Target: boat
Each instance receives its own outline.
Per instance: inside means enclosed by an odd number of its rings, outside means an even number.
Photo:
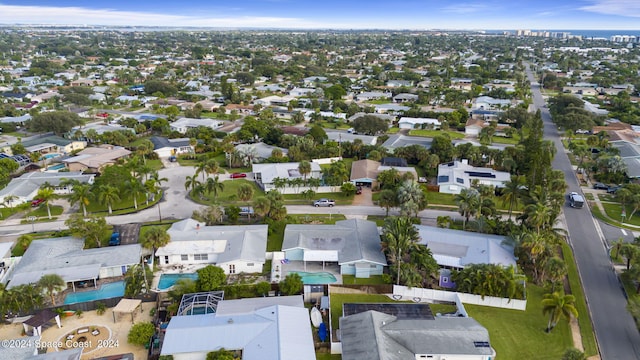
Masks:
[[[320,340],[320,341],[325,342],[328,336],[328,333],[326,325],[324,322],[322,322],[318,330],[318,336]]]
[[[311,321],[314,327],[318,328],[323,321],[321,312],[315,307],[316,306],[312,307],[310,314]]]

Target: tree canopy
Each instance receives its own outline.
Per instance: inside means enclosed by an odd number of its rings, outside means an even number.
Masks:
[[[63,135],[71,130],[73,127],[81,125],[85,122],[75,113],[67,111],[55,111],[51,112],[45,112],[37,114],[28,122],[28,127],[30,131],[37,132],[53,132],[57,135]]]

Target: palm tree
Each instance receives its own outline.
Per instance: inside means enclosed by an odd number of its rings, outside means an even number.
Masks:
[[[380,195],[378,201],[378,205],[386,210],[386,215],[388,218],[390,209],[398,204],[398,198],[393,190],[389,189],[385,189],[380,192]]]
[[[406,217],[392,217],[385,219],[382,236],[382,249],[385,254],[391,263],[396,265],[396,275],[397,277],[396,284],[400,285],[401,268],[401,264],[404,256],[416,249],[420,237],[410,218]]]
[[[208,178],[204,186],[205,187],[205,191],[209,194],[213,193],[213,197],[214,203],[217,199],[217,195],[224,190],[224,185],[222,181],[220,181],[218,176],[213,177],[215,178]]]
[[[454,197],[454,199],[458,206],[458,210],[460,214],[464,217],[463,228],[465,230],[466,224],[469,220],[469,217],[473,215],[476,211],[478,207],[479,201],[479,194],[476,189],[470,188],[462,189],[462,191]]]
[[[298,166],[299,173],[303,176],[304,181],[306,181],[307,176],[311,173],[311,166],[310,162],[304,160],[300,162]]]
[[[620,236],[617,240],[612,243],[611,248],[615,250],[615,254],[614,252],[611,253],[611,257],[614,259],[618,257],[620,252],[621,247],[625,244],[624,239],[621,237]]]
[[[207,175],[216,174],[220,171],[220,167],[217,161],[213,159],[210,159],[205,162],[204,171],[205,171]]]
[[[49,201],[57,197],[57,195],[55,194],[53,189],[48,187],[43,187],[39,189],[37,193],[36,198],[44,200],[46,207],[47,207],[48,217],[50,219],[52,218]]]
[[[640,248],[636,245],[632,243],[624,243],[626,244],[622,245],[618,253],[623,257],[626,259],[626,270],[629,270],[632,263],[640,254]]]
[[[569,321],[570,321],[572,317],[577,318],[578,314],[577,310],[574,305],[575,301],[575,297],[572,295],[566,295],[560,292],[555,292],[550,294],[545,294],[543,301],[542,299],[543,313],[545,315],[549,314],[549,319],[547,329],[546,331],[549,332],[556,326],[561,317],[563,317]]]
[[[530,225],[536,228],[538,235],[542,229],[549,223],[551,217],[552,209],[544,203],[540,202],[535,202],[537,203],[530,204],[525,208],[525,212],[527,216],[527,220]]]
[[[7,195],[4,197],[3,204],[4,204],[8,205],[10,209],[13,209],[13,204],[15,200],[19,199],[19,197],[15,195]]]
[[[185,188],[189,193],[193,193],[196,187],[201,184],[197,179],[198,174],[195,174],[191,176],[186,176],[185,181]]]
[[[261,217],[266,217],[268,214],[270,210],[271,205],[271,201],[268,198],[264,197],[260,197],[256,199],[255,199],[253,203],[254,213]]]
[[[55,298],[54,294],[61,290],[66,286],[66,282],[57,274],[46,274],[41,277],[37,283],[37,286],[46,290],[47,293],[50,297],[53,305],[56,306]]]
[[[83,214],[86,218],[87,214],[87,210],[86,208],[89,204],[92,197],[91,186],[87,184],[83,184],[78,182],[78,183],[73,185],[71,194],[69,199],[71,204],[74,205],[78,203],[82,206]]]
[[[419,211],[423,210],[427,206],[427,202],[421,187],[418,183],[411,181],[402,182],[397,191],[398,202],[402,216],[413,216],[417,217]]]
[[[547,276],[549,281],[552,286],[551,291],[554,292],[557,284],[561,283],[567,274],[567,268],[566,264],[562,258],[555,256],[547,260],[544,267],[544,273],[543,278]]]
[[[164,228],[157,226],[153,226],[148,229],[141,238],[140,241],[141,244],[144,248],[152,250],[152,256],[155,256],[155,251],[159,248],[167,245],[170,240],[170,236]]]
[[[150,180],[152,185],[152,188],[156,190],[156,191],[161,190],[161,186],[163,182],[167,182],[169,180],[165,177],[160,177],[158,172],[154,171],[151,176]],[[161,223],[162,222],[161,211],[160,202],[162,201],[158,201],[159,222]]]
[[[502,189],[502,197],[501,195],[503,206],[509,203],[509,219],[511,219],[514,206],[517,206],[520,200],[524,193],[523,190],[526,183],[526,177],[519,175],[512,175],[510,181],[506,182],[504,187]]]
[[[200,161],[196,166],[196,170],[195,175],[203,174],[202,175],[203,183],[205,180],[205,175],[206,171],[205,170],[207,166],[207,162],[205,161]]]
[[[23,234],[18,237],[17,242],[18,246],[24,251],[27,249],[33,240],[33,236],[27,234]]]
[[[137,197],[138,195],[146,190],[143,184],[137,178],[133,178],[126,182],[125,187],[125,188],[128,192],[133,198],[134,204],[134,209],[138,209]]]
[[[98,196],[100,201],[107,204],[108,208],[108,212],[111,216],[112,212],[112,206],[114,202],[120,201],[119,191],[116,187],[109,185],[104,185],[99,188],[99,194]]]
[[[242,184],[238,189],[237,191],[238,199],[245,202],[249,201],[253,197],[254,191],[253,186],[250,184]]]

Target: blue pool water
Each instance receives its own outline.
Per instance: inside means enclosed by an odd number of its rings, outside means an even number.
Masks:
[[[296,273],[302,277],[303,284],[324,284],[335,283],[337,280],[333,274],[327,272],[323,272],[313,273],[307,272],[291,271],[288,273]]]
[[[50,166],[46,169],[51,170],[60,170],[65,168],[65,165],[63,164],[55,164],[57,165]]]
[[[41,159],[50,159],[55,158],[61,156],[61,154],[57,153],[49,153],[51,154],[47,154],[43,155]]]
[[[99,289],[90,291],[70,293],[65,297],[64,304],[71,304],[78,303],[87,302],[95,300],[105,299],[123,296],[125,289],[125,281],[119,281],[102,285]]]
[[[198,273],[181,273],[179,274],[162,274],[159,281],[158,286],[158,290],[167,290],[173,286],[179,279],[190,279],[194,281],[198,279]]]

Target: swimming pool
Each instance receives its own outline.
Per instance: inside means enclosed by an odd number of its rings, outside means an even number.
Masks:
[[[55,158],[61,156],[61,154],[57,153],[51,153],[47,154],[45,154],[41,157],[41,161],[43,159],[50,159]]]
[[[315,273],[295,271],[291,271],[288,273],[296,273],[302,277],[303,284],[324,284],[335,283],[337,280],[333,274],[326,272],[321,272]]]
[[[105,299],[123,296],[125,289],[125,281],[112,282],[114,283],[103,284],[99,289],[82,292],[69,293],[65,298],[64,304],[71,304],[78,303],[87,302],[95,300]]]
[[[46,169],[49,170],[60,170],[65,168],[65,165],[63,164],[55,164],[57,165],[50,166]]]
[[[195,281],[199,278],[197,273],[180,273],[178,274],[162,274],[159,281],[158,286],[158,290],[167,290],[173,286],[178,280],[183,279],[190,279]]]

